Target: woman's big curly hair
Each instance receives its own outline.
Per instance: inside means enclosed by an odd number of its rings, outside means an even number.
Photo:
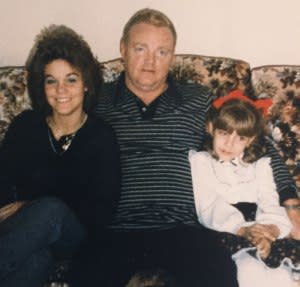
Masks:
[[[33,109],[41,113],[42,115],[47,116],[51,114],[52,110],[47,101],[44,88],[45,77],[44,73],[45,67],[48,63],[58,59],[64,60],[81,73],[85,88],[88,90],[84,97],[83,109],[86,113],[90,113],[96,104],[102,84],[102,74],[99,63],[93,54],[87,42],[73,30],[63,25],[51,25],[43,30],[36,36],[35,43],[31,50],[25,65],[27,72],[27,84],[29,96],[31,100]]]

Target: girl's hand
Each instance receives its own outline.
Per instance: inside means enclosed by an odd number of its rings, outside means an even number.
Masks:
[[[242,227],[237,233],[239,235],[244,237],[252,243],[252,244],[257,245],[258,241],[264,238],[268,240],[271,242],[275,241],[278,237],[280,232],[277,226],[272,224],[270,225],[258,224],[254,224],[254,225],[246,227]]]
[[[262,260],[263,259],[267,258],[270,253],[271,248],[271,244],[272,244],[269,240],[265,238],[261,238],[257,243],[256,246],[260,256],[261,256]]]
[[[251,227],[251,235],[256,238],[265,238],[272,242],[276,240],[279,236],[280,235],[280,231],[278,227],[276,225],[272,224],[256,224],[252,226]]]
[[[270,252],[271,248],[272,241],[274,241],[277,234],[274,233],[277,233],[278,228],[274,225],[266,225],[257,224],[247,227],[243,227],[239,230],[237,234],[244,237],[248,240],[254,245],[255,245],[262,259],[263,259],[267,258]],[[279,229],[278,232],[279,234]]]

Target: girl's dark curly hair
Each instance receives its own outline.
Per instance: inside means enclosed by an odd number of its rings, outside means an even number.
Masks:
[[[29,96],[31,100],[33,109],[41,113],[42,115],[47,116],[52,113],[52,109],[47,101],[44,88],[45,76],[44,71],[46,65],[55,60],[59,59],[67,61],[70,65],[81,73],[84,85],[87,90],[84,97],[83,108],[86,113],[90,113],[96,105],[97,99],[99,96],[102,84],[102,74],[99,63],[93,54],[87,42],[73,30],[63,25],[50,25],[49,27],[45,28],[37,35],[34,46],[31,50],[25,65],[27,72],[27,84]]]
[[[236,131],[239,136],[255,137],[251,144],[244,150],[243,161],[249,163],[254,162],[266,154],[266,144],[265,140],[266,130],[265,122],[261,112],[254,105],[249,102],[238,99],[231,99],[226,101],[225,101],[219,109],[212,107],[208,114],[207,123],[212,125],[212,131],[219,129],[227,131],[229,133]],[[205,144],[206,149],[216,158],[218,158],[216,154],[213,152],[212,135],[208,134]]]

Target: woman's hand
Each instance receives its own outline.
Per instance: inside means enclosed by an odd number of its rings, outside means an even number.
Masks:
[[[25,203],[25,201],[16,201],[18,202],[11,203],[6,205],[1,208],[0,209],[0,222],[3,221],[12,215],[20,209]]]

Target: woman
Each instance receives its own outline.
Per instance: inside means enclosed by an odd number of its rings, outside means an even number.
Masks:
[[[24,202],[19,209],[0,223],[0,286],[42,286],[54,261],[68,259],[78,248],[86,234],[91,238],[100,237],[105,227],[110,221],[114,212],[119,195],[120,174],[118,146],[112,129],[100,119],[94,119],[91,114],[100,91],[102,80],[100,68],[87,43],[72,30],[64,26],[50,26],[40,33],[26,63],[26,68],[28,75],[28,90],[33,109],[24,112],[15,118],[8,130],[0,151],[0,162],[5,164],[0,166],[0,207],[4,207],[13,202]]]

